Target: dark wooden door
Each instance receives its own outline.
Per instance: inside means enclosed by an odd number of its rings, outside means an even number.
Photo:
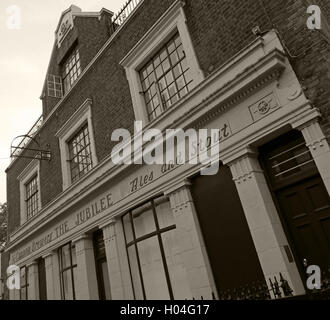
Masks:
[[[296,131],[290,131],[268,144],[260,148],[261,160],[273,192],[275,196],[283,225],[295,255],[296,262],[303,278],[307,276],[305,268],[310,265],[318,265],[322,271],[327,271],[330,266],[330,198],[310,152],[300,132]]]
[[[39,299],[42,300],[47,300],[47,295],[46,278],[45,259],[39,259],[38,264],[38,269],[39,287]]]
[[[320,266],[321,270],[327,270],[330,266],[330,199],[321,177],[318,175],[300,182],[277,192],[278,199],[293,238],[298,256],[302,265],[316,265]]]

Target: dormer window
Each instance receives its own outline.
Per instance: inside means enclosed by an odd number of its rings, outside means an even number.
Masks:
[[[50,74],[49,74],[47,78],[47,84],[48,92],[48,96],[58,98],[62,98],[63,96],[62,81],[61,77]]]
[[[62,75],[64,90],[66,94],[72,87],[77,80],[81,73],[81,70],[80,57],[78,49],[75,49],[69,56],[65,62],[63,66],[63,71]]]

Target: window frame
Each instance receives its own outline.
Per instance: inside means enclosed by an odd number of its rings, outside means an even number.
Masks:
[[[144,96],[148,121],[151,122],[191,91],[190,89],[193,85],[193,79],[187,80],[187,75],[192,73],[189,66],[188,66],[186,53],[185,53],[179,32],[177,32],[168,39],[156,53],[155,55],[151,57],[139,71],[140,79],[142,86],[142,92]],[[163,102],[163,92],[167,92],[168,96],[167,100]],[[175,88],[175,93],[170,96],[170,87]],[[155,109],[154,102],[154,97],[157,97],[158,105]],[[153,106],[152,110],[150,113],[148,106],[149,101]],[[183,86],[179,89],[179,79],[183,80]],[[152,87],[154,87],[155,94],[152,97]],[[174,62],[172,61],[173,55],[178,60]],[[180,43],[178,46],[176,39],[179,39]],[[155,79],[151,84],[150,80],[151,78]],[[150,97],[148,102],[147,96],[148,92]],[[172,47],[171,52],[169,48],[172,43]],[[167,68],[164,67],[167,60]],[[183,68],[184,64],[186,64],[186,69]],[[179,71],[177,76],[175,70]],[[159,107],[160,113],[156,111]],[[172,102],[175,97],[176,101]],[[180,47],[181,49],[181,57],[180,54]],[[144,86],[147,89],[143,90]]]
[[[64,284],[63,276],[64,272],[66,272],[70,270],[71,275],[71,279],[72,291],[73,300],[76,300],[75,286],[74,279],[74,268],[77,268],[77,263],[73,265],[72,252],[72,247],[76,248],[76,246],[71,242],[70,242],[63,245],[58,249],[59,269],[60,282],[61,294],[61,298],[66,301],[65,296],[64,287],[63,282]],[[70,266],[68,267],[63,268],[62,249],[67,246],[69,246],[70,258]]]
[[[187,63],[190,69],[194,84],[192,89],[200,84],[205,78],[203,73],[199,65],[197,58],[187,26],[186,21],[186,17],[183,9],[184,3],[177,0],[172,5],[136,45],[119,63],[125,68],[131,94],[134,112],[136,120],[141,120],[144,126],[150,123],[148,120],[146,105],[142,94],[143,90],[140,78],[139,71],[143,66],[164,44],[171,36],[178,32],[187,58]],[[159,118],[158,116],[155,120]]]
[[[41,195],[40,172],[40,161],[37,159],[33,159],[29,164],[18,177],[20,189],[20,221],[22,226],[25,222],[29,221],[38,215],[42,208]],[[37,175],[38,191],[38,210],[34,216],[29,219],[28,220],[27,214],[26,191],[26,185],[36,174]]]
[[[136,301],[136,296],[132,274],[129,251],[128,250],[129,247],[134,247],[138,268],[139,278],[140,283],[144,300],[146,300],[146,294],[144,282],[142,272],[141,265],[138,248],[138,243],[151,238],[157,236],[158,243],[162,259],[162,263],[163,267],[169,294],[170,300],[174,300],[174,295],[167,263],[165,251],[163,243],[162,235],[172,230],[177,229],[175,224],[161,228],[159,224],[156,208],[155,201],[162,198],[167,199],[167,201],[170,201],[167,196],[160,196],[145,202],[137,207],[130,210],[121,216],[121,222],[123,230],[125,245],[129,268],[132,286],[133,296]],[[150,204],[152,209],[154,222],[155,222],[155,230],[137,238],[136,236],[132,212],[137,209],[147,204]],[[129,215],[133,241],[127,242],[124,218]]]
[[[62,80],[61,76],[57,76],[52,74],[48,74],[47,77],[47,93],[49,97],[52,97],[60,99],[63,98],[63,87]],[[57,89],[57,86],[59,86],[59,89]]]
[[[81,61],[79,49],[75,46],[66,57],[62,63],[61,70],[62,81],[63,95],[67,94],[78,80],[81,74],[82,74]],[[76,71],[73,72],[71,77],[71,73],[75,68],[76,66]],[[66,80],[68,79],[69,81],[67,86],[66,84]],[[76,76],[75,80],[73,78]],[[73,62],[72,60],[74,60],[74,64]]]
[[[38,176],[38,174],[36,173],[25,184],[25,199],[27,216],[27,220],[30,220],[38,213],[39,209],[39,199],[38,201],[39,195]],[[30,191],[31,193],[29,196],[28,194],[29,191],[28,188],[32,188],[31,184],[34,182],[36,185],[36,190],[32,192],[32,190]],[[33,206],[36,206],[36,210],[33,210]],[[29,208],[30,207],[32,207],[30,211]],[[31,205],[31,206],[29,204],[30,201]]]
[[[80,181],[83,177],[87,175],[97,166],[98,162],[95,146],[95,142],[92,121],[92,99],[86,99],[86,100],[61,128],[55,135],[59,139],[59,143],[61,158],[63,189],[64,190],[68,188],[72,185]],[[69,160],[69,151],[68,142],[74,135],[86,122],[88,124],[88,128],[90,141],[91,155],[93,165],[91,170],[79,179],[73,183],[71,181],[71,176]]]
[[[91,154],[91,147],[90,136],[88,126],[88,122],[86,121],[73,135],[67,142],[69,151],[69,158],[68,160],[70,168],[70,172],[71,182],[72,184],[79,180],[79,179],[90,171],[93,167],[93,160]],[[88,152],[88,156],[87,156],[91,163],[87,165],[84,165],[83,171],[79,168],[81,164],[80,159],[83,155],[80,153],[86,150]],[[76,153],[74,153],[75,146],[74,145],[73,141],[77,139],[82,133],[83,135],[83,139],[82,139],[84,143],[83,147]],[[78,160],[77,164],[78,166],[78,174],[74,175],[73,172],[74,172],[73,161],[76,157]],[[85,131],[87,128],[87,133],[85,136]],[[88,137],[88,142],[86,141],[86,137]],[[85,172],[86,167],[87,171]]]

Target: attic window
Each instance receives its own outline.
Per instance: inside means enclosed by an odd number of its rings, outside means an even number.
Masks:
[[[64,90],[66,94],[70,89],[77,80],[81,73],[80,57],[78,49],[75,49],[67,59],[64,65],[63,66],[63,78]]]
[[[47,79],[48,95],[48,96],[58,98],[62,98],[63,96],[62,80],[61,77],[49,74]]]

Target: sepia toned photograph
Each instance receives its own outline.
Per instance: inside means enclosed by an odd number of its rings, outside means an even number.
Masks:
[[[114,318],[142,316],[146,318],[219,314],[223,301],[236,303],[240,301],[275,302],[329,300],[330,294],[330,0],[82,0],[0,0],[0,15],[0,259],[0,305],[20,300],[107,300],[114,305]]]

